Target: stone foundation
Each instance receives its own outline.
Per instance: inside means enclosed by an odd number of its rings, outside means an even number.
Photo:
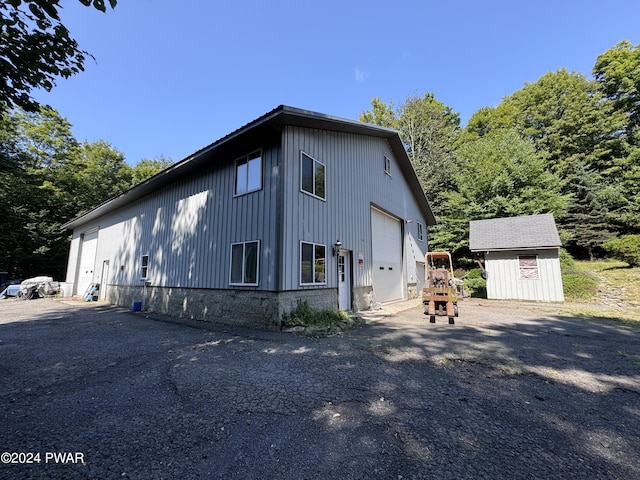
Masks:
[[[106,300],[110,303],[130,309],[134,301],[140,301],[144,310],[174,317],[265,329],[280,329],[282,314],[296,308],[298,302],[306,300],[314,309],[337,309],[337,289],[314,289],[280,292],[274,292],[255,290],[229,290],[195,289],[172,287],[154,287],[130,286],[108,285],[105,294]]]

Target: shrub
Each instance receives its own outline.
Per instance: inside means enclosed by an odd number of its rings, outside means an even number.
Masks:
[[[287,313],[283,313],[282,320],[283,325],[290,327],[295,326],[329,326],[347,320],[348,316],[344,311],[332,310],[318,310],[311,307],[306,299],[303,301],[298,301],[296,308]]]
[[[469,271],[465,276],[463,282],[463,286],[466,292],[467,292],[473,297],[486,298],[487,294],[486,289],[486,280],[482,276],[482,269],[476,268]]]
[[[625,235],[608,241],[603,244],[603,248],[612,256],[617,259],[628,263],[631,267],[640,266],[640,235]]]
[[[562,247],[559,251],[559,260],[561,268],[564,273],[565,270],[574,269],[576,264],[576,263],[573,257]]]

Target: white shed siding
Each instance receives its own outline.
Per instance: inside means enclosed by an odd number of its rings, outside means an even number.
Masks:
[[[539,250],[505,251],[486,252],[485,257],[485,266],[487,273],[487,298],[492,299],[511,299],[541,301],[564,301],[562,282],[558,253],[558,249],[543,249]],[[520,277],[518,255],[538,255],[539,278],[535,279],[524,279]]]
[[[255,240],[260,240],[259,289],[276,290],[275,253],[277,242],[278,208],[276,196],[279,149],[263,149],[263,189],[234,198],[235,167],[233,158],[221,165],[216,165],[184,178],[100,219],[95,224],[83,225],[81,231],[100,226],[96,262],[110,261],[109,279],[103,279],[103,283],[116,283],[122,285],[140,285],[141,255],[149,254],[149,279],[154,286],[202,288],[229,288],[230,250],[231,243]],[[69,272],[75,261],[73,244],[69,265]]]
[[[331,247],[339,238],[343,248],[353,252],[353,286],[369,286],[373,284],[372,271],[371,206],[376,206],[403,220],[415,220],[409,228],[417,228],[415,222],[426,223],[406,181],[403,176],[386,140],[367,136],[289,126],[284,129],[283,136],[284,171],[282,176],[284,197],[282,218],[283,232],[283,267],[282,290],[299,289],[299,251],[301,241],[325,244],[327,248],[327,287],[337,288],[337,259],[331,256]],[[315,198],[300,191],[300,154],[301,150],[326,166],[326,201]],[[425,228],[425,239],[415,244],[417,258],[424,258],[427,242]],[[391,177],[384,172],[384,155],[391,159]],[[404,282],[406,283],[406,256],[403,251]],[[362,266],[357,262],[361,256],[363,260]]]

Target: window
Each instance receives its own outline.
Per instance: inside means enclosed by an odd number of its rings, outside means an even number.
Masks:
[[[325,165],[309,156],[303,152],[301,152],[301,190],[304,192],[324,200],[325,198]]]
[[[235,195],[240,195],[262,189],[262,160],[260,151],[256,151],[256,152],[236,160],[236,178]]]
[[[390,176],[391,174],[391,161],[388,156],[384,156],[384,172]]]
[[[142,255],[141,262],[141,279],[147,279],[148,277],[148,273],[149,255]]]
[[[259,241],[245,242],[232,244],[230,282],[231,285],[258,285],[258,263]]]
[[[419,222],[417,222],[418,236],[418,240],[422,241],[424,237],[423,236],[423,225]]]
[[[518,258],[519,268],[519,272],[520,278],[525,279],[535,279],[539,278],[538,261],[537,255],[519,255]]]
[[[302,242],[301,245],[301,273],[300,284],[325,284],[326,280],[325,273],[326,259],[325,255],[326,251],[325,245]]]

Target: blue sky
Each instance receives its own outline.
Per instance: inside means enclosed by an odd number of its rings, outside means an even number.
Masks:
[[[82,47],[96,58],[86,62],[86,71],[66,80],[61,79],[52,92],[39,92],[35,98],[54,107],[71,122],[77,140],[104,140],[125,154],[127,162],[133,165],[143,158],[169,157],[176,162],[281,104],[285,104],[355,120],[375,96],[398,105],[409,95],[423,95],[428,92],[460,114],[463,125],[480,107],[497,105],[501,99],[548,72],[564,68],[589,76],[597,57],[623,39],[640,45],[640,3],[636,0],[539,0],[535,2],[450,0],[398,0],[394,2],[335,0],[210,1],[206,0],[120,0],[117,8],[104,14],[81,5],[77,0],[63,0],[62,20]]]

